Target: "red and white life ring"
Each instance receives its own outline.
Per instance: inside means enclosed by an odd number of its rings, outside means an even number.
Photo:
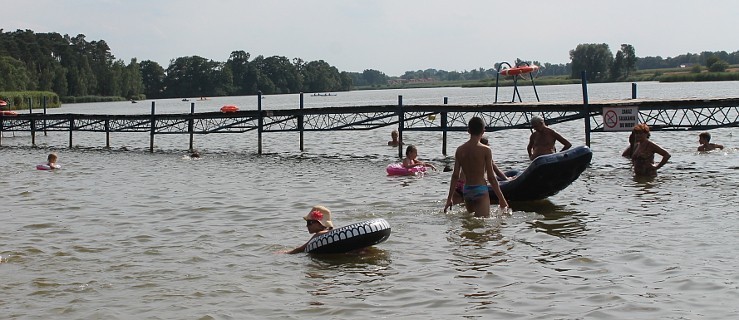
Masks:
[[[525,74],[533,72],[539,69],[539,66],[535,65],[525,65],[521,66],[504,69],[500,71],[500,74],[506,76],[513,76],[521,74]]]

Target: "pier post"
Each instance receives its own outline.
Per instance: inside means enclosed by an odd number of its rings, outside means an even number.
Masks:
[[[441,112],[441,124],[443,136],[442,143],[442,155],[446,156],[447,154],[447,129],[448,125],[447,112]],[[443,100],[443,104],[446,105],[448,104],[448,97],[444,97]]]
[[[156,127],[155,116],[155,101],[152,101],[151,106],[151,116],[150,123],[151,121],[150,138],[150,153],[154,153],[154,139]]]
[[[69,119],[69,136],[68,147],[71,149],[73,146],[73,140],[74,122],[74,117],[73,117]]]
[[[42,98],[43,112],[44,116],[46,116],[47,114],[47,96],[44,95]],[[44,117],[43,124],[44,132],[44,136],[47,136],[47,129],[46,131],[47,123],[45,117]]]
[[[637,85],[636,83],[632,83],[631,85],[632,91],[632,99],[637,99]]]
[[[585,140],[586,146],[590,147],[590,135],[591,131],[589,109],[589,101],[587,87],[587,81],[586,70],[581,71],[583,102],[583,116],[585,127]]]
[[[190,115],[191,117],[188,122],[189,142],[189,151],[191,155],[194,150],[194,117],[195,103],[191,101],[190,110]]]
[[[36,129],[35,124],[35,119],[32,118],[28,121],[30,121],[31,137],[32,142],[32,146],[36,147],[35,137],[35,133]],[[29,98],[29,115],[32,115],[33,111],[32,110],[32,102],[33,102],[32,98]]]
[[[304,108],[304,93],[300,92],[299,108],[301,112],[298,116],[297,121],[298,121],[297,126],[298,124],[299,136],[299,147],[301,152],[305,151],[304,150],[304,114],[302,113]]]
[[[399,158],[403,159],[403,137],[404,119],[403,102],[402,95],[398,95],[398,129],[399,137],[398,152]]]
[[[110,149],[110,130],[109,119],[106,119],[104,124],[106,135],[106,149]]]
[[[257,130],[258,138],[258,154],[261,155],[262,153],[262,137],[263,123],[262,102],[261,104],[262,92],[258,91],[257,97],[258,101],[257,105],[258,109],[258,126]]]
[[[31,145],[35,147],[36,145],[36,120],[32,118],[29,120],[31,123]],[[28,98],[28,114],[31,115],[33,114],[33,98]]]

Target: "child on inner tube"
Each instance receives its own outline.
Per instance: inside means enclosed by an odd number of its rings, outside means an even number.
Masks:
[[[303,218],[306,222],[306,226],[310,234],[313,234],[312,239],[320,235],[328,232],[334,228],[331,219],[331,213],[329,209],[323,206],[314,206],[308,214]],[[308,241],[306,243],[292,250],[283,253],[293,254],[303,252],[308,244]]]

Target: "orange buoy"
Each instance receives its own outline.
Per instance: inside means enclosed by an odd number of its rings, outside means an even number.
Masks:
[[[224,113],[230,113],[238,111],[239,109],[237,106],[233,105],[226,105],[222,107],[221,107],[220,111]]]
[[[539,69],[539,67],[535,65],[523,65],[525,66],[521,66],[512,68],[504,69],[500,71],[500,74],[506,76],[514,76],[516,75],[530,73]]]

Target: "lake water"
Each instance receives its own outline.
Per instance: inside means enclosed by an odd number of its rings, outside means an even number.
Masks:
[[[485,219],[472,218],[460,207],[447,214],[442,213],[451,173],[433,172],[421,177],[387,177],[384,166],[397,160],[397,149],[386,146],[391,128],[359,132],[306,132],[304,153],[299,150],[298,133],[267,133],[264,137],[264,155],[256,155],[255,133],[195,136],[195,145],[203,154],[199,160],[186,157],[188,136],[156,136],[156,153],[148,153],[148,134],[111,133],[111,149],[106,150],[104,133],[74,134],[75,148],[67,149],[68,133],[57,132],[36,136],[38,147],[32,148],[28,134],[4,132],[0,153],[0,319],[264,319],[347,318],[460,319],[729,319],[739,313],[739,227],[735,224],[739,182],[739,138],[734,127],[712,130],[713,141],[727,146],[723,151],[696,153],[698,132],[654,132],[651,139],[672,153],[672,158],[655,179],[634,179],[622,154],[629,133],[597,133],[592,136],[593,163],[571,186],[547,200],[513,204],[513,214]],[[330,207],[338,226],[380,217],[392,225],[391,238],[362,255],[314,256],[304,254],[286,255],[276,252],[297,247],[309,238],[302,218],[315,203]],[[439,104],[447,96],[450,104],[484,104],[494,100],[492,88],[444,88],[342,92],[332,97],[305,97],[306,107],[396,104],[400,94],[405,104]],[[667,84],[639,83],[640,98],[739,97],[739,82]],[[496,161],[502,169],[523,169],[527,164],[528,130],[508,130],[489,133]],[[150,102],[66,105],[49,113],[149,113]],[[419,145],[419,157],[442,166],[449,160],[441,154],[441,133],[405,132],[405,142]],[[537,87],[542,101],[581,100],[580,85]],[[590,85],[590,100],[630,98],[629,83]],[[256,97],[222,97],[196,102],[196,111],[214,111],[226,103],[256,109]],[[581,122],[552,125],[576,146],[585,143]],[[263,98],[263,108],[297,108],[298,95],[282,95]],[[189,112],[189,103],[175,99],[157,101],[157,112]],[[52,172],[34,170],[50,151],[58,153],[62,169]],[[467,140],[464,133],[449,133],[450,147]],[[521,88],[523,101],[534,100],[530,86]],[[510,98],[510,88],[500,94]]]

